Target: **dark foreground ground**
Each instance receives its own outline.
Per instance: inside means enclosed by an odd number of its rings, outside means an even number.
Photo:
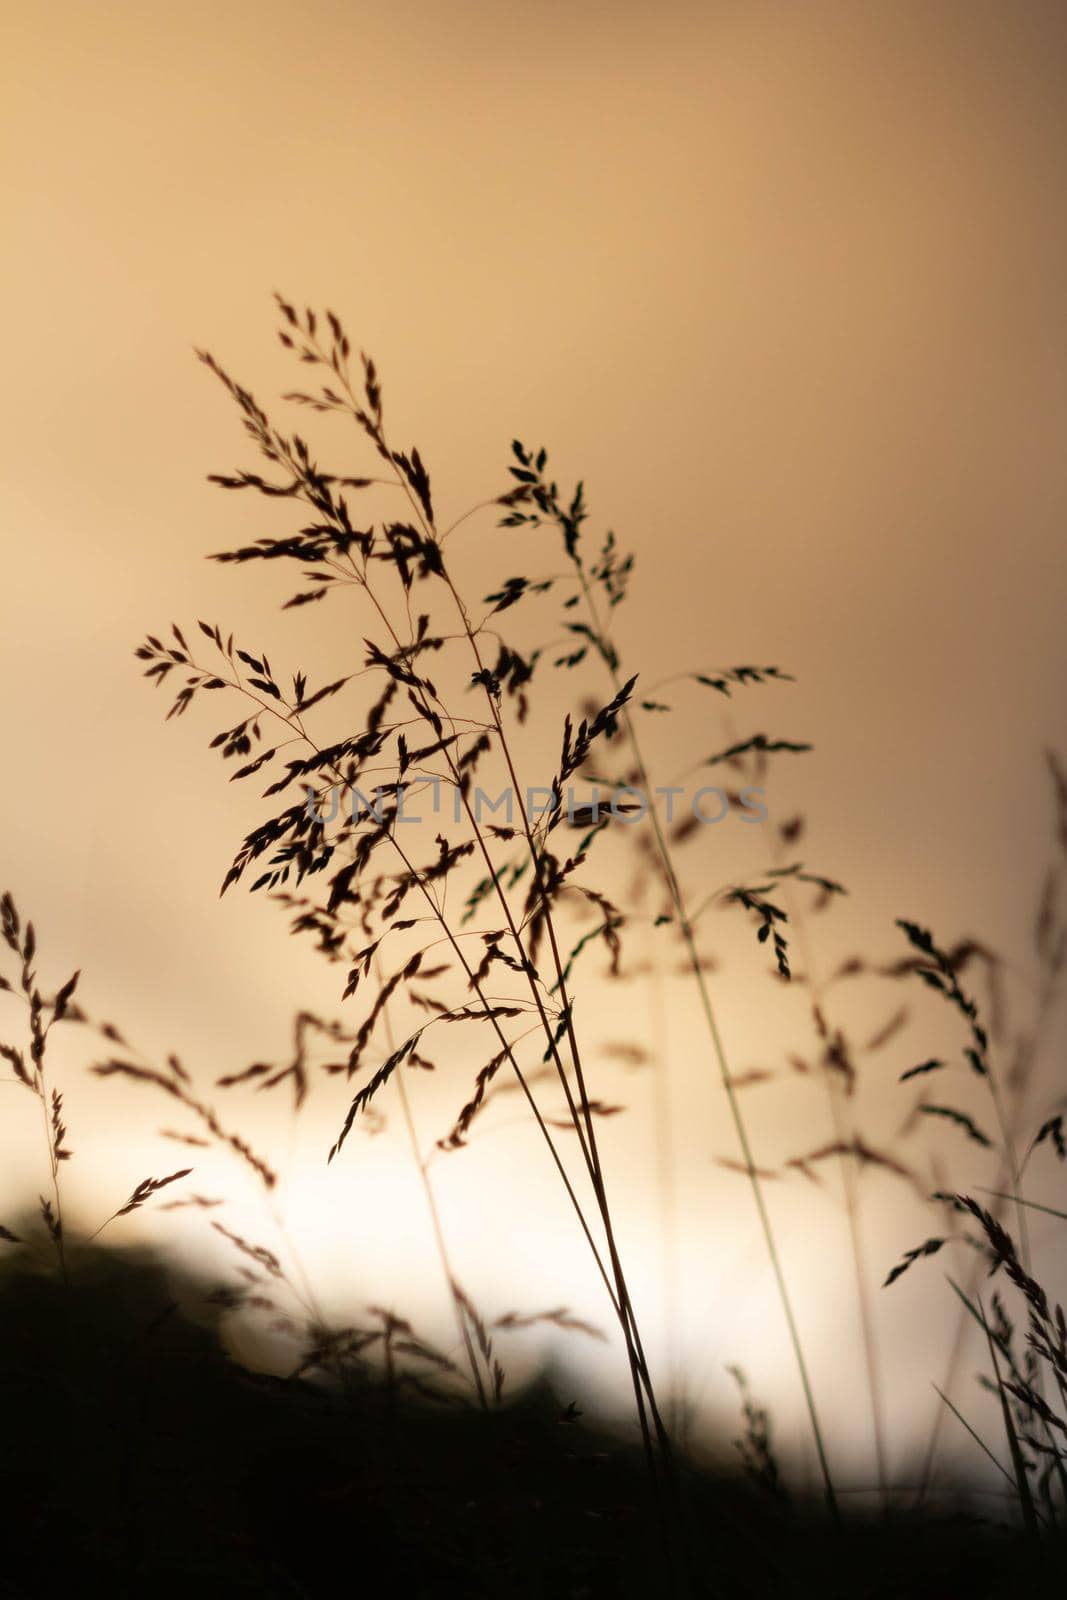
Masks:
[[[398,1396],[366,1379],[341,1390],[253,1377],[226,1360],[212,1331],[176,1310],[174,1282],[148,1258],[98,1251],[78,1255],[68,1290],[9,1245],[0,1277],[0,1514],[3,1524],[0,1594],[10,1597],[97,1593],[113,1596],[325,1596],[347,1591],[394,1597],[550,1597],[554,1600],[667,1594],[640,1456],[563,1415],[547,1385],[534,1388],[516,1405],[488,1416]],[[819,1510],[784,1509],[741,1479],[690,1472],[685,1483],[698,1572],[690,1593],[701,1596],[1018,1596],[1042,1584],[1063,1593],[1067,1554],[1064,1545],[1035,1550],[1020,1536],[967,1516],[855,1520],[835,1534]]]

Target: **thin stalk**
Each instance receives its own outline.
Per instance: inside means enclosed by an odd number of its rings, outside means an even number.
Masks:
[[[1014,1471],[1026,1532],[1031,1539],[1038,1540],[1038,1526],[1031,1491],[1024,1461],[1007,1396],[1004,1389],[992,1334],[985,1317],[984,1306],[979,1298],[978,1304],[985,1330]]]
[[[858,1195],[858,1176],[851,1155],[841,1154],[839,1161],[853,1263],[872,1422],[877,1474],[883,1510],[888,1511],[888,1477],[882,1388],[876,1348],[875,1324]],[[806,973],[817,1028],[829,1030],[823,987],[817,978],[805,920],[797,908],[796,898],[787,880],[783,880],[783,889],[790,906],[790,918]],[[854,1130],[844,1113],[840,1088],[824,1073],[824,1080],[831,1112],[835,1140],[839,1146],[847,1145]]]
[[[1058,1478],[1065,1496],[1064,1503],[1067,1509],[1067,1476],[1051,1423],[1046,1416],[1040,1415],[1039,1419],[1055,1458]],[[991,1332],[979,1299],[977,1307],[959,1287],[951,1277],[946,1275],[949,1284],[966,1309],[987,1335],[991,1337]],[[1008,1364],[1010,1373],[1019,1387],[1024,1389],[1028,1386],[1026,1376],[1020,1371],[1009,1347],[998,1339],[1003,1354]],[[1061,1396],[1064,1391],[1061,1384]]]
[[[1021,1116],[1026,1090],[1038,1052],[1041,1036],[1052,1013],[1056,990],[1054,982],[1048,977],[1038,993],[1032,1028],[1025,1039],[1018,1071],[1015,1075],[1013,1115],[1016,1124]],[[998,1222],[1007,1203],[1014,1203],[1018,1215],[1024,1218],[1025,1210],[1019,1192],[1020,1169],[1014,1155],[1013,1140],[1005,1137],[1011,1126],[1004,1112],[1003,1102],[999,1092],[993,1096],[1004,1141],[993,1189],[1000,1192],[998,1203],[989,1208],[991,1213]],[[931,1482],[944,1413],[939,1406],[934,1416],[925,1454],[918,1505],[923,1503]],[[965,1342],[966,1316],[962,1310],[957,1316],[956,1326],[943,1380],[944,1389],[950,1392],[956,1380]],[[1024,1267],[1030,1272],[1029,1232],[1024,1225],[1020,1230],[1020,1252]],[[976,1261],[968,1276],[968,1294],[976,1294],[981,1275],[981,1263]],[[949,1224],[958,1232],[958,1220],[953,1212]],[[938,1181],[938,1188],[943,1191],[948,1187],[944,1181]],[[1010,1184],[1010,1193],[1003,1192]],[[991,1068],[990,1083],[994,1082]]]
[[[488,1410],[488,1399],[469,1328],[458,1291],[457,1281],[450,1259],[435,1193],[420,1146],[402,1068],[396,1075],[398,1094],[413,1159],[424,1194],[439,1261],[453,1308],[457,1325],[465,1350],[479,1404],[483,1410]],[[388,1005],[383,1008],[383,1024],[390,1053],[397,1048]]]
[[[985,1443],[977,1432],[966,1420],[947,1394],[935,1384],[931,1385],[945,1406],[949,1409],[982,1450],[992,1463],[1011,1485],[1013,1493],[1017,1495],[1018,1489],[1014,1479]]]
[[[62,1277],[65,1284],[69,1286],[69,1278],[65,1244],[65,1235],[60,1187],[58,1176],[59,1162],[56,1155],[53,1130],[44,1083],[43,1053],[38,1069],[39,1096],[48,1151],[52,1186],[55,1205],[55,1230],[53,1236]]]
[[[520,808],[523,830],[541,901],[585,1128],[583,1149],[600,1214],[616,1289],[620,1323],[626,1345],[643,1443],[659,1511],[665,1553],[670,1556],[673,1547],[667,1530],[659,1478],[646,1409],[646,1399],[672,1491],[676,1495],[669,1437],[658,1408],[618,1249],[598,1149],[592,1109],[585,1081],[564,970],[556,935],[542,861],[525,808]],[[514,793],[522,792],[497,702],[487,682],[486,669],[466,607],[442,564],[440,574],[453,599],[477,667]],[[539,1011],[542,1003],[530,964],[479,827],[461,786],[459,791],[480,846]],[[441,550],[436,528],[399,471],[396,476],[426,534]],[[552,1030],[545,1017],[546,1036],[565,1089],[574,1126],[581,1140],[582,1124],[575,1110]],[[383,455],[392,460],[378,423],[368,430]]]
[[[796,1363],[824,1485],[827,1504],[835,1523],[840,1523],[840,1513],[813,1390],[780,1255],[740,1104],[734,1086],[694,933],[666,837],[654,806],[649,805],[648,811],[661,867],[683,938],[716,1063],[749,1181]],[[573,557],[600,654],[616,692],[622,687],[615,654],[609,643],[583,564],[575,551]],[[647,767],[633,720],[624,708],[621,718],[645,796],[652,794]]]
[[[654,1062],[654,1113],[662,1236],[664,1341],[668,1352],[668,1367],[670,1378],[669,1411],[672,1434],[678,1435],[687,1415],[678,1342],[679,1312],[678,1197],[675,1179],[677,1165],[670,1090],[669,1056],[665,1050]],[[648,929],[649,990],[652,1013],[652,1036],[663,1041],[666,1033],[666,1017],[658,945]]]
[[[638,1370],[643,1368],[648,1399],[664,1454],[669,1453],[669,1443],[657,1408],[615,1241],[613,1225],[603,1181],[590,1100],[586,1088],[570,1002],[540,856],[527,815],[522,810],[523,828],[542,904],[585,1126],[585,1137],[573,1103],[562,1064],[521,939],[484,842],[484,838],[460,784],[459,791],[498,896],[545,1027],[551,1053],[557,1065],[574,1125],[585,1155],[601,1215],[620,1304],[623,1309],[622,1325],[634,1372],[639,1412],[644,1432],[644,1403],[637,1384]],[[468,612],[442,562],[439,574],[449,590],[474,657],[514,792],[521,791],[496,699],[487,684],[485,668]],[[396,466],[379,422],[360,421],[358,402],[345,377],[341,378],[362,429],[372,439],[382,456],[390,462],[394,475],[424,531],[440,551],[441,541],[433,521],[415,496],[406,478]],[[455,780],[460,783],[449,753],[445,752]],[[399,650],[404,648],[390,626],[390,631]]]

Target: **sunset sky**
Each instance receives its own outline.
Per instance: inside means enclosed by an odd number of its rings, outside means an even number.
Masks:
[[[263,507],[206,484],[205,474],[254,465],[228,399],[193,355],[206,347],[276,414],[295,376],[276,340],[272,292],[335,311],[379,367],[395,439],[420,446],[445,522],[505,488],[511,438],[546,447],[562,486],[584,479],[595,536],[610,526],[637,564],[617,636],[643,683],[745,661],[780,664],[798,682],[725,702],[692,698],[649,732],[664,774],[756,728],[812,743],[813,754],[768,774],[771,816],[806,813],[805,863],[848,885],[850,902],[813,930],[825,971],[856,948],[882,961],[903,953],[896,916],[988,940],[1008,955],[1016,1032],[1029,1022],[1033,909],[1054,841],[1044,749],[1067,752],[1065,599],[1067,10],[1055,0],[911,0],[493,5],[484,0],[145,3],[7,5],[1,78],[6,218],[0,631],[7,780],[0,792],[0,879],[38,924],[49,983],[81,966],[85,1006],[118,1022],[151,1057],[175,1048],[203,1083],[255,1059],[282,1060],[296,1008],[340,1005],[338,974],[288,938],[277,910],[217,888],[256,807],[206,749],[212,718],[163,725],[164,699],[141,681],[131,652],[145,632],[217,618],[291,668],[345,672],[366,630],[347,607],[279,613],[294,584],[274,568],[240,574],[203,559],[263,531]],[[700,1403],[732,1416],[725,1362],[742,1359],[789,1436],[802,1437],[800,1410],[744,1180],[712,1165],[735,1152],[686,986],[672,982],[658,998],[599,987],[593,1035],[662,1037],[670,1054],[680,1272],[688,1287],[673,1340]],[[328,1296],[389,1297],[432,1320],[446,1315],[402,1139],[362,1140],[327,1176],[323,1158],[346,1100],[331,1089],[304,1132],[283,1207]],[[561,1302],[608,1320],[544,1160],[520,1124],[451,1165],[441,1190],[466,1279],[499,1310]],[[86,1218],[111,1210],[146,1171],[179,1164],[154,1138],[160,1107],[84,1076],[92,1045],[71,1034],[63,1053],[75,1150],[68,1181]],[[859,1374],[849,1267],[835,1194],[792,1179],[775,1194],[818,1381]],[[931,1409],[953,1311],[939,1271],[882,1299],[898,1465]],[[803,1002],[776,989],[744,927],[721,941],[717,1002],[736,1067],[779,1066],[806,1023]],[[655,1093],[637,1073],[621,1081],[633,1107],[610,1137],[638,1289],[658,1330],[663,1288],[661,1184],[647,1134]],[[864,1000],[855,1027],[872,1034],[903,998],[916,1004],[908,1035],[872,1061],[866,1124],[890,1136],[903,1110],[898,1073],[956,1037],[919,998],[883,987]],[[485,516],[472,522],[455,560],[470,593],[559,561]],[[876,1173],[869,1182],[872,1282],[930,1230],[930,1215]],[[797,1083],[754,1113],[769,1163],[828,1136],[822,1091]],[[692,861],[694,894],[761,863],[725,826]],[[462,1064],[455,1083],[418,1084],[425,1143],[444,1130],[468,1088]],[[623,1365],[568,1340],[578,1388],[622,1395]],[[4,1152],[0,1196],[40,1182],[30,1123]],[[297,422],[349,473],[368,467],[366,447],[334,423]],[[870,1454],[842,1396],[827,1401],[835,1441],[860,1477]],[[1051,1024],[1037,1110],[1062,1095],[1063,1012]],[[556,749],[565,683],[531,736]],[[270,1107],[249,1114],[270,1142]]]

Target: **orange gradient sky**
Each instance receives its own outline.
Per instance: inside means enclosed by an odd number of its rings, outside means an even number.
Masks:
[[[205,345],[266,403],[293,381],[275,337],[271,290],[335,310],[380,366],[396,440],[420,445],[446,522],[503,487],[510,438],[545,444],[563,485],[584,478],[597,532],[610,525],[638,558],[632,598],[618,616],[621,647],[646,680],[742,661],[778,662],[799,682],[723,708],[701,701],[651,735],[663,771],[679,770],[738,726],[811,740],[814,754],[768,778],[773,813],[809,815],[805,860],[848,885],[852,899],[818,935],[826,967],[853,948],[898,955],[897,915],[988,938],[1019,959],[1018,1026],[1024,1026],[1032,907],[1052,843],[1043,748],[1067,748],[1065,283],[1067,279],[1067,11],[1056,3],[975,0],[491,5],[487,0],[156,4],[6,6],[2,80],[5,213],[0,650],[6,783],[0,791],[0,875],[41,927],[49,976],[84,967],[86,1002],[155,1053],[174,1047],[207,1082],[237,1064],[282,1057],[295,1008],[337,1004],[335,975],[289,941],[277,912],[217,887],[256,804],[224,783],[202,719],[167,727],[130,654],[144,631],[216,617],[293,667],[344,663],[363,631],[341,608],[309,618],[275,609],[294,587],[269,570],[245,582],[202,558],[262,532],[263,510],[205,484],[205,473],[251,465],[233,412],[192,353]],[[722,1362],[741,1358],[791,1435],[800,1417],[747,1191],[711,1161],[734,1153],[684,986],[626,1009],[635,1036],[663,1032],[673,1056],[684,1351],[694,1392],[727,1412],[734,1402]],[[566,1299],[587,1314],[604,1313],[544,1164],[520,1126],[453,1165],[442,1187],[469,1281],[501,1310]],[[328,1201],[319,1162],[342,1101],[313,1120],[287,1214],[332,1291],[372,1294],[443,1314],[401,1143],[361,1141]],[[860,1372],[837,1199],[797,1183],[777,1202],[820,1381]],[[107,1085],[79,1085],[69,1099],[83,1165],[69,1177],[87,1212],[168,1159],[151,1141],[158,1108]],[[883,1303],[902,1460],[911,1419],[926,1416],[950,1313],[934,1274]],[[777,1064],[804,1022],[803,1004],[771,987],[750,939],[729,947],[719,1005],[737,1065]],[[655,1306],[663,1287],[646,1084],[632,1079],[636,1114],[611,1134],[639,1288]],[[805,1086],[756,1113],[771,1160],[825,1134],[825,1102]],[[928,1215],[871,1179],[873,1278],[922,1237]],[[532,564],[486,517],[467,531],[456,564],[471,593]],[[878,1069],[867,1101],[875,1127],[894,1125],[898,1071],[939,1046],[941,1018],[922,1012],[928,1026]],[[699,869],[713,886],[738,872],[738,835],[718,830]],[[462,1086],[433,1084],[419,1117],[429,1141],[463,1099]],[[868,1457],[842,1406],[831,1431],[860,1474]],[[610,1390],[602,1353],[569,1348],[584,1382]],[[329,421],[320,436],[357,472],[367,456]],[[385,1193],[406,1221],[396,1236],[352,1220],[386,1211]],[[30,1132],[9,1161],[9,1189],[34,1173]],[[871,1031],[901,997],[881,992],[858,1023]],[[326,1204],[347,1219],[340,1243],[316,1222]],[[555,747],[561,698],[543,711],[546,748]],[[504,1203],[518,1172],[529,1198]],[[1064,1088],[1048,1067],[1045,1100]]]

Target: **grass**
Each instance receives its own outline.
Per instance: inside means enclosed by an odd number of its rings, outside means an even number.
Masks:
[[[480,505],[544,560],[543,526],[557,532],[565,566],[502,579],[483,599],[464,593],[454,577],[456,540],[471,536],[473,512],[444,527],[421,452],[394,443],[375,362],[353,351],[339,319],[278,300],[281,342],[316,381],[285,400],[352,429],[355,472],[325,470],[302,434],[285,432],[211,354],[200,358],[226,391],[266,468],[212,475],[218,485],[275,500],[300,526],[215,555],[227,567],[280,562],[300,573],[283,609],[342,606],[361,647],[320,685],[206,620],[149,634],[135,651],[149,681],[169,691],[168,719],[224,704],[210,742],[234,780],[259,785],[268,812],[244,838],[221,884],[264,891],[337,973],[343,1020],[298,1012],[290,1061],[221,1073],[211,1089],[173,1053],[160,1065],[83,1008],[78,973],[53,991],[39,982],[36,932],[5,894],[0,929],[11,967],[0,986],[24,1012],[24,1043],[0,1046],[14,1083],[36,1102],[47,1194],[0,1230],[13,1356],[18,1405],[4,1468],[9,1504],[22,1509],[11,1569],[19,1593],[34,1593],[46,1549],[62,1569],[143,1593],[168,1570],[227,1592],[321,1593],[350,1541],[406,1594],[794,1594],[999,1593],[1062,1573],[1067,1502],[1067,1327],[1032,1258],[1023,1181],[1031,1160],[1067,1156],[1062,1112],[1029,1125],[1028,1095],[1067,959],[1067,778],[1050,756],[1058,851],[1035,918],[1036,1008],[1015,1059],[1004,1064],[1004,1025],[986,1025],[967,972],[998,978],[1003,962],[975,940],[945,948],[918,922],[900,920],[906,955],[820,974],[812,913],[836,902],[844,887],[795,859],[804,819],[773,819],[764,871],[708,891],[692,862],[704,830],[660,803],[643,730],[669,686],[730,703],[791,677],[779,667],[713,666],[646,689],[623,665],[611,622],[634,573],[611,534],[591,553],[583,487],[563,499],[541,451],[513,443],[509,487]],[[650,1361],[627,1269],[603,1125],[622,1110],[602,1088],[583,993],[594,954],[621,984],[637,984],[634,942],[651,950],[650,983],[677,957],[693,989],[732,1132],[763,1236],[821,1477],[824,1515],[809,1507],[775,1449],[773,1421],[737,1365],[742,1432],[734,1464],[682,1447]],[[506,1348],[517,1331],[543,1323],[581,1339],[601,1336],[564,1306],[505,1310],[479,1305],[463,1283],[434,1179],[436,1162],[459,1160],[487,1110],[507,1092],[521,1101],[600,1282],[633,1398],[636,1443],[588,1430],[545,1380],[512,1394]],[[279,1163],[242,1129],[243,1093],[285,1098],[278,1121],[300,1118],[311,1095],[343,1095],[326,1163],[353,1160],[359,1133],[398,1111],[456,1338],[440,1345],[396,1308],[375,1304],[341,1327],[325,1315],[278,1206]],[[970,1248],[974,1271],[955,1290],[961,1318],[919,1484],[899,1482],[890,1460],[861,1184],[871,1168],[932,1197],[947,1228],[904,1253],[886,1285],[949,1245]],[[837,1166],[855,1278],[881,1522],[859,1518],[832,1462],[784,1255],[765,1194],[772,1178],[818,1179]],[[816,1054],[789,1063],[825,1085],[833,1137],[770,1168],[756,1148],[743,1096],[774,1073],[740,1074],[727,1058],[719,1016],[732,999],[707,948],[705,912],[716,905],[748,923],[777,983],[804,990]],[[65,1218],[62,1171],[73,1153],[48,1048],[53,1028],[73,1023],[91,1034],[96,1076],[151,1090],[177,1114],[189,1165],[146,1177],[93,1229]],[[874,980],[934,991],[964,1031],[959,1066],[931,1057],[899,1073],[911,1105],[895,1135],[861,1128],[853,1097],[865,1055],[903,1049],[907,1007],[858,1044],[836,1018],[835,985]],[[110,1243],[120,1219],[144,1208],[193,1210],[234,1255],[234,1281],[210,1289]],[[939,1505],[932,1479],[945,1417],[956,1418],[1008,1485],[996,1519],[976,1520],[961,1489]],[[769,762],[806,755],[804,741],[743,733],[705,757],[726,808],[755,819]],[[974,1428],[952,1393],[968,1326],[980,1328],[1008,1458]],[[189,1182],[204,1146],[223,1151],[259,1193],[263,1230],[252,1236]],[[284,1334],[294,1358],[286,1378],[254,1379],[221,1353],[226,1319],[259,1317]],[[467,1066],[450,1121],[427,1143],[417,1085],[456,1054]],[[644,800],[647,827],[626,829],[637,867],[627,898],[607,895],[606,832]],[[995,1161],[985,1204],[943,1176],[958,1141]],[[550,781],[539,791],[535,732],[541,701],[563,702]],[[905,1144],[920,1128],[940,1139],[931,1182]],[[994,1132],[969,1094],[930,1092],[962,1072],[986,1098]],[[656,1133],[661,1161],[671,1152],[662,1092]],[[274,1441],[249,1468],[242,1437]],[[552,642],[518,644],[515,618]],[[1022,1342],[1008,1312],[1008,1292],[1026,1317]],[[981,1273],[998,1279],[986,1311]]]
[[[816,1402],[791,1297],[741,1102],[735,1089],[696,936],[664,824],[653,807],[648,814],[657,863],[683,944],[686,960],[698,994],[713,1064],[723,1089],[775,1281],[805,1401],[828,1504],[835,1520],[840,1514]],[[517,442],[512,446],[520,467],[511,469],[520,480],[515,503],[503,520],[505,526],[538,525],[544,517],[553,521],[561,533],[564,549],[576,572],[586,615],[579,637],[587,639],[605,668],[617,698],[623,689],[619,653],[605,626],[594,588],[602,587],[609,609],[623,599],[630,566],[613,558],[613,545],[606,546],[599,563],[588,572],[582,553],[581,526],[586,517],[581,484],[567,509],[562,506],[556,486],[545,478],[546,452],[531,453]],[[628,706],[622,706],[621,721],[642,795],[651,796],[656,790],[638,731]],[[757,669],[726,668],[705,681],[728,693],[731,684],[785,677],[776,667]],[[774,936],[780,963],[784,958],[784,943],[772,927],[772,919],[763,924]],[[581,645],[572,663],[576,666],[585,656]],[[519,508],[533,502],[532,513]]]

